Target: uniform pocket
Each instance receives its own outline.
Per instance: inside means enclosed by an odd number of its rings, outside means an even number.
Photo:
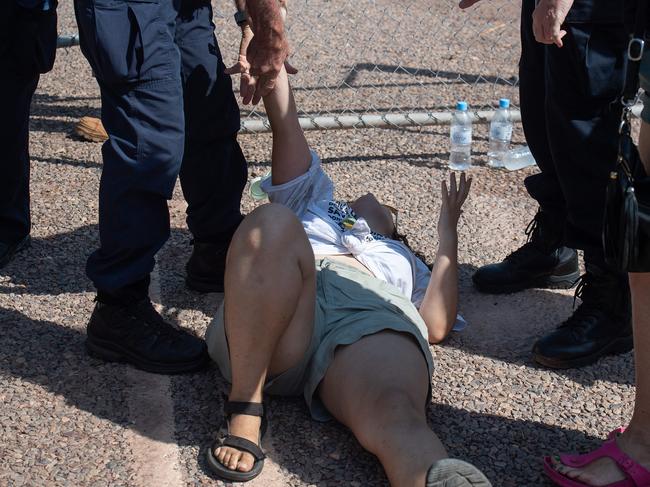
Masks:
[[[92,18],[87,20],[86,30],[92,31],[92,35],[86,35],[87,54],[98,79],[110,83],[126,83],[162,79],[171,75],[170,52],[173,48],[173,41],[167,31],[160,14],[161,4],[159,0],[144,1],[126,0],[96,0],[90,12]]]
[[[621,24],[575,24],[568,27],[574,39],[574,53],[577,65],[580,69],[586,96],[612,100],[621,94],[623,87],[625,64],[625,53],[626,43],[625,32]]]

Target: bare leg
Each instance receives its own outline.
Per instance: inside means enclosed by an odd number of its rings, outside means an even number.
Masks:
[[[233,401],[261,402],[263,386],[268,374],[278,374],[294,366],[300,361],[308,347],[312,335],[315,300],[315,269],[313,252],[301,224],[293,213],[284,206],[269,204],[256,209],[243,221],[234,236],[228,254],[225,278],[225,327],[228,340],[232,373],[232,386],[229,399]],[[244,415],[233,415],[230,424],[230,433],[257,443],[259,434],[260,418]],[[220,462],[232,469],[249,472],[253,465],[253,457],[233,448],[224,447],[216,450],[215,455]]]
[[[636,389],[635,407],[632,419],[621,439],[621,447],[634,458],[638,458],[650,471],[650,301],[648,297],[650,293],[650,273],[630,274],[630,284],[633,308],[635,353]],[[640,153],[647,173],[650,175],[650,124],[644,122],[641,127],[639,146]]]
[[[630,274],[630,284],[632,297],[634,325],[635,357],[636,387],[635,406],[632,419],[619,441],[622,449],[632,457],[643,463],[648,470],[650,470],[650,301],[648,297],[650,293],[650,273],[640,273],[638,274]]]
[[[633,416],[625,432],[618,439],[619,447],[633,459],[642,464],[646,469],[650,470],[650,303],[648,299],[650,293],[650,273],[630,274],[630,286],[632,298],[635,365],[636,381],[636,395]],[[558,470],[571,478],[577,479],[594,487],[603,486],[626,478],[611,459],[602,459],[592,463],[583,469],[574,469],[563,466],[556,460]],[[647,173],[650,174],[650,125],[644,121],[641,127],[639,143],[639,150]]]
[[[398,487],[424,486],[427,472],[432,463],[448,456],[442,444],[427,424],[425,410],[428,387],[430,380],[424,358],[417,344],[406,334],[387,331],[365,337],[351,345],[339,348],[320,386],[319,394],[326,407],[338,420],[351,429],[356,438],[365,449],[376,455],[384,468],[392,486]]]
[[[632,294],[632,313],[634,320],[634,364],[636,375],[636,397],[632,418],[619,443],[624,451],[633,458],[643,463],[648,470],[650,470],[650,301],[648,297],[650,293],[650,273],[630,274],[630,290]],[[639,140],[639,151],[647,174],[650,174],[650,124],[642,122]]]

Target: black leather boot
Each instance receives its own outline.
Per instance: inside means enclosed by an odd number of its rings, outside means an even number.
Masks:
[[[29,247],[31,242],[29,234],[21,240],[17,242],[11,243],[0,242],[0,269],[9,263],[13,258],[15,254]]]
[[[201,369],[209,363],[206,344],[203,340],[166,322],[147,299],[130,304],[105,303],[98,301],[88,324],[86,347],[91,355],[104,360],[114,362],[125,362],[145,371],[164,374],[173,374],[189,372]]]
[[[512,293],[531,288],[571,288],[580,277],[577,253],[576,251],[560,245],[561,231],[548,215],[540,210],[526,229],[527,241],[524,245],[507,256],[502,262],[484,266],[478,269],[473,276],[474,285],[480,292],[494,294]]]
[[[193,290],[206,293],[211,292],[224,292],[224,278],[226,257],[229,244],[221,244],[207,243],[194,241],[192,254],[186,265],[186,283],[187,287]]]
[[[627,275],[606,270],[592,264],[586,264],[587,273],[582,277],[576,292],[576,298],[581,298],[582,302],[570,318],[559,326],[556,330],[537,341],[533,349],[534,360],[541,364],[553,368],[571,368],[584,366],[593,363],[603,356],[624,353],[633,349],[631,306],[631,299]]]

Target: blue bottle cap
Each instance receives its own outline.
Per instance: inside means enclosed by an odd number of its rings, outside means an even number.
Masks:
[[[462,111],[467,111],[468,106],[467,102],[463,101],[458,101],[456,107],[457,110]]]
[[[499,107],[502,108],[509,108],[510,104],[510,100],[505,98],[503,98],[499,100]]]

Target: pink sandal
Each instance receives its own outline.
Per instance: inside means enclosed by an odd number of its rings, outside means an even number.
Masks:
[[[650,487],[650,472],[621,451],[617,444],[616,437],[625,430],[621,427],[611,433],[601,447],[590,453],[579,455],[560,455],[560,459],[563,464],[569,467],[580,468],[585,466],[600,458],[607,457],[613,460],[625,475],[628,479],[609,484],[605,487]],[[591,487],[579,481],[571,479],[560,473],[554,468],[551,457],[544,457],[544,468],[545,472],[553,482],[562,487]]]

